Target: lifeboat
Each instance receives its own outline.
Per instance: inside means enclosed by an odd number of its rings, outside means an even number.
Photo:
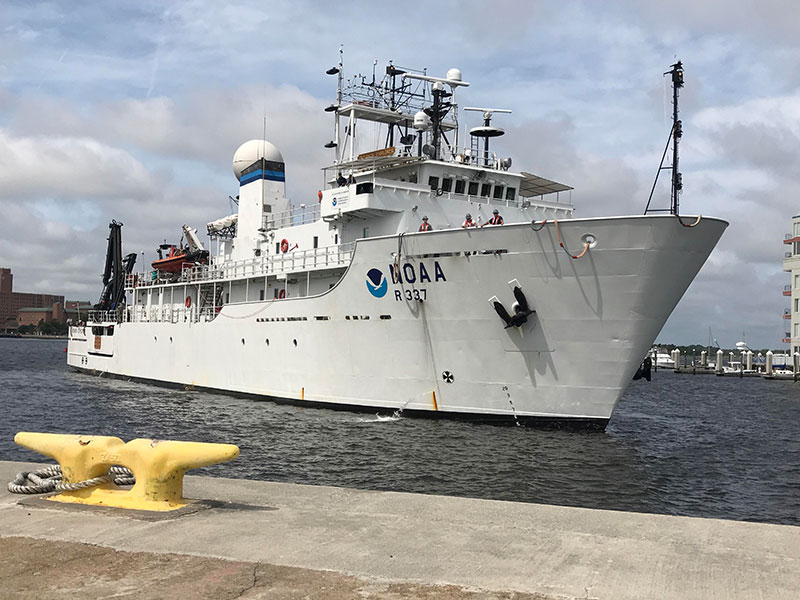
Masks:
[[[183,268],[206,263],[208,258],[208,251],[204,250],[191,251],[168,244],[161,244],[158,249],[159,259],[151,263],[153,269],[163,272],[170,273],[180,273]],[[167,256],[163,256],[164,251],[168,251]]]

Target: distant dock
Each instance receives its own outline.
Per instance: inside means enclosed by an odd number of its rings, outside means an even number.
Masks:
[[[738,358],[732,351],[726,356],[720,349],[716,354],[716,362],[710,362],[705,351],[701,352],[700,356],[682,356],[678,349],[671,351],[671,360],[674,365],[670,370],[678,374],[705,375],[713,375],[725,377],[758,377],[770,380],[789,380],[796,381],[800,380],[800,354],[796,353],[790,356],[782,355],[777,361],[775,355],[769,350],[764,358],[760,354],[755,357],[752,351],[742,352]]]
[[[4,597],[59,598],[68,590],[79,590],[84,597],[105,597],[125,592],[132,597],[168,597],[177,600],[199,597],[296,598],[496,598],[517,599],[611,598],[618,600],[649,598],[690,600],[705,598],[795,600],[800,586],[800,527],[414,494],[201,477],[186,477],[185,496],[202,499],[192,510],[173,515],[59,504],[0,491],[0,570]],[[9,482],[17,471],[42,466],[0,461],[0,479]]]

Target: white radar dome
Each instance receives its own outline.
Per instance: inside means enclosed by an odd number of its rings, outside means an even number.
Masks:
[[[281,153],[276,146],[265,140],[254,139],[246,142],[239,147],[234,154],[233,161],[233,170],[237,180],[241,178],[242,171],[257,161],[262,158],[268,161],[283,163],[284,161]]]
[[[424,111],[420,111],[415,114],[414,118],[413,127],[419,131],[423,131],[431,127],[431,119]]]
[[[462,74],[460,70],[456,68],[452,68],[447,71],[446,76],[447,81],[462,81]]]

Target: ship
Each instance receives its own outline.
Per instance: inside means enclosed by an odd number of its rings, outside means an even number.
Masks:
[[[673,204],[669,210],[626,216],[574,218],[571,186],[525,171],[512,171],[512,158],[496,154],[494,145],[506,131],[497,125],[512,109],[460,106],[456,102],[469,86],[457,68],[440,77],[389,63],[382,75],[344,77],[341,50],[338,63],[326,72],[337,80],[335,101],[325,109],[332,117],[331,162],[322,168],[324,185],[313,197],[288,199],[285,185],[291,169],[276,146],[265,139],[248,140],[233,153],[233,171],[238,183],[237,212],[207,223],[208,251],[188,224],[182,230],[203,260],[182,261],[178,271],[158,267],[134,273],[135,255],[122,258],[120,224],[112,221],[102,299],[85,323],[71,324],[67,363],[79,371],[190,389],[209,390],[314,407],[510,423],[604,428],[662,326],[720,239],[728,223],[718,218],[681,215],[678,210],[677,145],[680,121],[674,127]]]

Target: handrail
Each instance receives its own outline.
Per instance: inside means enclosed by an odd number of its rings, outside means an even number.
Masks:
[[[351,261],[355,242],[313,249],[292,251],[277,255],[267,255],[249,260],[231,261],[185,268],[176,279],[152,278],[152,271],[148,273],[143,272],[129,275],[126,280],[126,288],[143,287],[174,284],[179,285],[209,281],[221,281],[246,277],[254,277],[274,275],[286,273],[318,270],[346,265]]]
[[[320,205],[316,202],[310,206],[302,205],[296,209],[293,207],[289,210],[276,213],[265,213],[262,220],[262,225],[265,230],[270,230],[301,225],[319,220],[320,216]]]

